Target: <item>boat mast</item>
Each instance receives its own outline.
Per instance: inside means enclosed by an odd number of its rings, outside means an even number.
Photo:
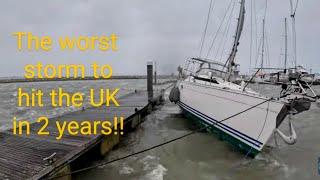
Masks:
[[[241,0],[240,11],[237,25],[236,34],[235,36],[233,45],[232,50],[227,60],[228,66],[228,72],[226,78],[227,81],[229,81],[231,76],[232,70],[233,65],[234,67],[234,62],[237,51],[237,46],[238,48],[240,38],[243,28],[244,23],[245,7],[245,0]]]
[[[287,18],[285,18],[285,56],[284,69],[286,73],[287,67]]]
[[[261,62],[261,66],[260,64],[261,71],[260,72],[262,73],[264,61],[264,53],[265,47],[264,49],[265,43],[264,45],[265,39],[265,19],[263,19],[263,24],[262,29],[263,27],[262,32],[263,30],[262,34],[263,32],[262,37],[262,47]]]
[[[293,46],[294,55],[293,59],[294,57],[294,61],[295,71],[297,68],[297,61],[296,46],[296,34],[295,23],[295,19],[296,9],[298,4],[298,0],[296,3],[295,9],[294,9],[292,0],[290,0],[291,12],[292,26],[292,30]]]

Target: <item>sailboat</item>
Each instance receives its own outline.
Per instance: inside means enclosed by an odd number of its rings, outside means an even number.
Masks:
[[[312,85],[315,80],[315,74],[309,73],[303,66],[294,64],[296,65],[295,66],[294,68],[289,68],[287,67],[288,55],[288,46],[287,48],[288,37],[287,32],[288,34],[287,25],[287,19],[286,17],[284,23],[285,31],[285,43],[284,62],[284,68],[282,69],[280,69],[284,71],[279,71],[274,73],[270,73],[271,77],[270,76],[269,82],[275,83],[288,82],[289,78],[289,75],[296,72],[299,74],[300,74],[302,80]],[[272,69],[281,70],[278,68],[269,68]]]
[[[187,59],[183,78],[180,79],[170,93],[169,99],[179,105],[186,116],[205,128],[209,132],[217,135],[221,139],[227,141],[241,152],[253,157],[260,153],[274,133],[278,133],[283,140],[289,144],[293,144],[296,140],[296,134],[291,121],[289,121],[290,135],[286,135],[278,129],[287,116],[294,115],[309,110],[312,101],[316,101],[319,97],[309,86],[297,77],[291,77],[289,84],[283,84],[278,98],[270,98],[262,95],[247,87],[248,83],[242,83],[239,85],[233,83],[233,73],[236,65],[235,60],[236,55],[244,23],[245,13],[245,0],[241,0],[238,20],[232,50],[225,64],[217,61],[201,58],[193,58]]]
[[[262,40],[261,57],[260,70],[258,74],[257,72],[257,75],[254,80],[257,83],[266,83],[267,79],[269,78],[269,74],[268,74],[262,71],[265,69],[264,66],[264,59],[265,43],[265,19],[263,19],[262,36]]]

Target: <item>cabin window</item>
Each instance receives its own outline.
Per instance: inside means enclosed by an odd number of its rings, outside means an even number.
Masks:
[[[199,80],[213,83],[218,84],[220,83],[218,82],[217,82],[215,78],[210,79],[206,78],[198,77],[199,76],[194,76],[194,80],[195,79]]]

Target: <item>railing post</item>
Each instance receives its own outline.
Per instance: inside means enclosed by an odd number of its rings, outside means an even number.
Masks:
[[[157,85],[157,65],[155,61],[154,64],[154,84]]]
[[[148,96],[148,100],[149,102],[153,100],[153,63],[151,62],[147,62],[147,86]]]

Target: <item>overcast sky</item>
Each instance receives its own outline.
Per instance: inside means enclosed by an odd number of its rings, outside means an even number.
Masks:
[[[0,52],[1,56],[0,67],[0,76],[22,76],[24,64],[34,64],[40,61],[46,64],[83,64],[88,65],[94,61],[103,64],[112,64],[115,74],[145,74],[147,61],[157,61],[158,70],[161,74],[175,72],[178,65],[183,64],[187,57],[199,56],[199,43],[204,27],[210,0],[122,0],[76,0],[72,1],[60,0],[51,1],[35,0],[22,1],[14,0],[3,0],[0,7],[0,20],[1,24],[0,35]],[[118,44],[119,52],[104,52],[94,51],[82,52],[78,51],[68,52],[61,52],[56,48],[50,52],[17,52],[16,47],[16,40],[11,34],[17,31],[28,31],[38,35],[49,35],[56,39],[60,36],[95,35],[108,35],[115,32],[119,37]],[[296,18],[297,44],[298,63],[320,73],[319,48],[320,36],[320,21],[319,0],[304,0],[299,3]],[[289,0],[268,0],[266,23],[267,45],[269,49],[266,55],[266,65],[275,66],[283,65],[283,57],[282,53],[284,48],[283,38],[284,26],[284,17],[289,17],[289,11],[290,7]],[[231,40],[235,30],[234,26],[239,8],[239,2],[235,4],[228,35],[224,34],[227,30],[226,25],[222,27],[213,49],[208,58],[224,61],[231,48]],[[250,60],[251,8],[251,0],[246,0],[246,17],[244,30],[240,42],[239,52],[236,59],[241,65],[241,72],[248,72]],[[205,55],[226,10],[229,0],[213,0],[215,4],[208,27],[208,32],[204,49]],[[255,0],[258,40],[262,35],[261,23],[265,8],[265,0]],[[289,36],[289,58],[292,62],[292,38]],[[255,42],[255,18],[253,15],[253,42]],[[255,66],[256,56],[253,51],[251,67]],[[224,49],[222,45],[224,40],[228,41]],[[290,31],[291,35],[291,21],[288,20]],[[253,43],[253,50],[257,46]],[[229,1],[238,2],[238,0]]]

